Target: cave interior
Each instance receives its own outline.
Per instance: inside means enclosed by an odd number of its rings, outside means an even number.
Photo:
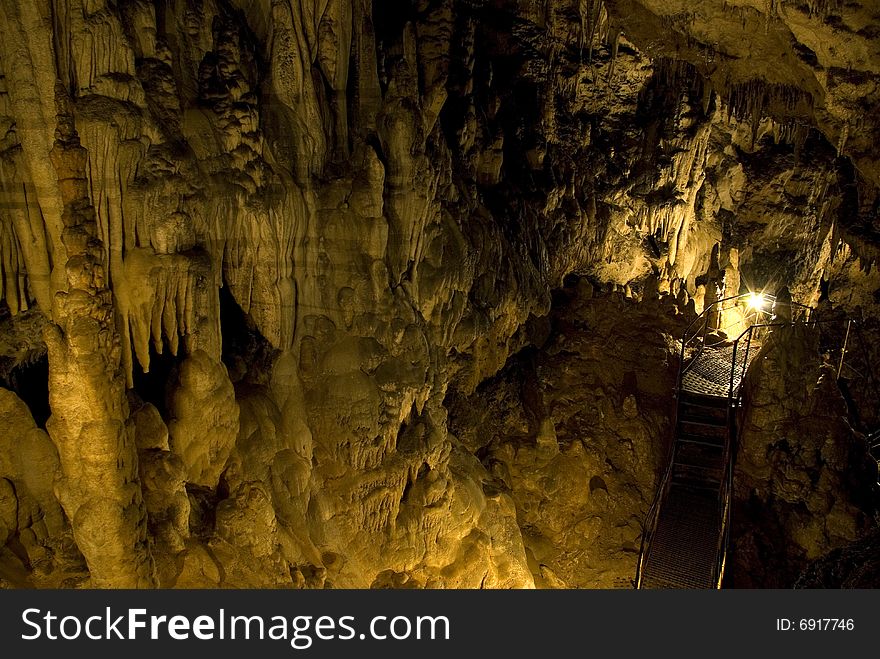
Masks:
[[[0,588],[844,588],[880,586],[880,2],[874,0],[375,0],[2,0],[0,15]]]

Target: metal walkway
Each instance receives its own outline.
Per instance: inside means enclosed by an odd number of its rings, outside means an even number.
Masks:
[[[701,393],[683,390],[680,395],[679,417],[668,481],[641,573],[640,588],[714,588],[718,586],[720,568],[719,559],[724,535],[727,499],[726,474],[730,441],[727,396],[706,396]],[[727,382],[715,382],[717,386],[729,387]],[[701,389],[705,381],[701,378]]]
[[[741,384],[741,379],[748,366],[745,362],[747,356],[745,351],[740,350],[734,355],[734,344],[729,344],[714,348],[705,348],[694,361],[685,373],[682,380],[682,390],[693,393],[728,398],[732,386],[734,392],[738,390]],[[730,373],[734,373],[732,383]],[[750,357],[756,353],[752,351]]]
[[[636,578],[636,588],[719,588],[722,580],[726,555],[732,482],[735,426],[732,411],[739,399],[740,388],[752,358],[756,353],[761,336],[752,329],[760,326],[768,311],[759,307],[744,311],[741,304],[747,296],[735,296],[710,304],[683,334],[682,341],[675,428],[669,463],[645,525]],[[748,328],[737,340],[729,341],[723,331],[710,327],[739,305],[733,317],[735,325]]]
[[[720,588],[723,579],[730,525],[730,508],[736,435],[735,410],[740,404],[741,387],[752,360],[758,353],[763,340],[774,328],[801,323],[812,326],[820,332],[820,341],[835,341],[834,327],[846,322],[836,371],[838,383],[845,372],[848,392],[859,382],[869,397],[880,398],[880,390],[857,321],[849,319],[813,319],[809,307],[786,301],[783,309],[771,318],[767,307],[773,298],[750,294],[721,299],[709,305],[685,331],[682,337],[674,434],[668,465],[646,519],[638,561],[635,583],[637,588]],[[854,326],[863,362],[860,368],[846,361],[849,337]],[[880,431],[866,432],[867,452],[877,461],[880,483]],[[726,331],[742,332],[734,340],[728,340]]]
[[[672,487],[663,506],[665,511],[656,528],[651,551],[643,569],[641,588],[684,588],[707,589],[715,587],[716,556],[718,549],[718,540],[721,530],[715,496],[684,487]],[[685,555],[688,560],[680,560]]]

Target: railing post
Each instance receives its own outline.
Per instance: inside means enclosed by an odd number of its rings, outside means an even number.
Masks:
[[[680,358],[677,381],[676,388],[676,396],[681,388],[683,377],[683,373],[685,356],[685,352],[687,340],[686,336],[687,332],[685,330],[685,333],[682,337],[682,342],[680,354]]]
[[[707,333],[710,315],[712,307],[717,303],[713,303],[704,310],[705,315],[702,332],[701,341],[702,345],[705,345],[705,338]]]
[[[728,406],[732,405],[733,393],[733,386],[736,368],[736,358],[739,339],[737,339],[733,344],[732,360],[731,367],[731,372],[729,386],[728,402]]]
[[[742,375],[740,381],[740,385],[741,387],[748,367],[748,360],[750,352],[750,348],[753,334],[754,327],[749,327],[749,334],[746,347],[746,352],[744,358],[744,363],[742,371]]]
[[[840,360],[836,379],[838,380],[840,379],[846,353],[848,341],[852,321],[850,318],[847,322],[847,328],[841,352]]]

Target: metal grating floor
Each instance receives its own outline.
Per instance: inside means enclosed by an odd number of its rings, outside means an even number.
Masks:
[[[721,528],[721,517],[717,494],[673,486],[665,499],[644,568],[641,587],[646,589],[667,588],[681,588],[710,589],[715,587],[713,575],[717,558]]]
[[[719,347],[705,348],[689,366],[682,380],[682,388],[686,391],[703,395],[727,397],[731,392],[731,377],[733,354],[733,345],[724,345]],[[733,393],[737,392],[741,384],[745,354],[741,349],[736,356],[737,364],[733,376]],[[750,351],[749,360],[758,352],[754,349]]]

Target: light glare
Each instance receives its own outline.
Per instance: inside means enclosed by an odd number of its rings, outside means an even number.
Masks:
[[[752,292],[749,297],[748,303],[750,309],[763,311],[766,303],[766,299],[763,293],[758,293]]]

